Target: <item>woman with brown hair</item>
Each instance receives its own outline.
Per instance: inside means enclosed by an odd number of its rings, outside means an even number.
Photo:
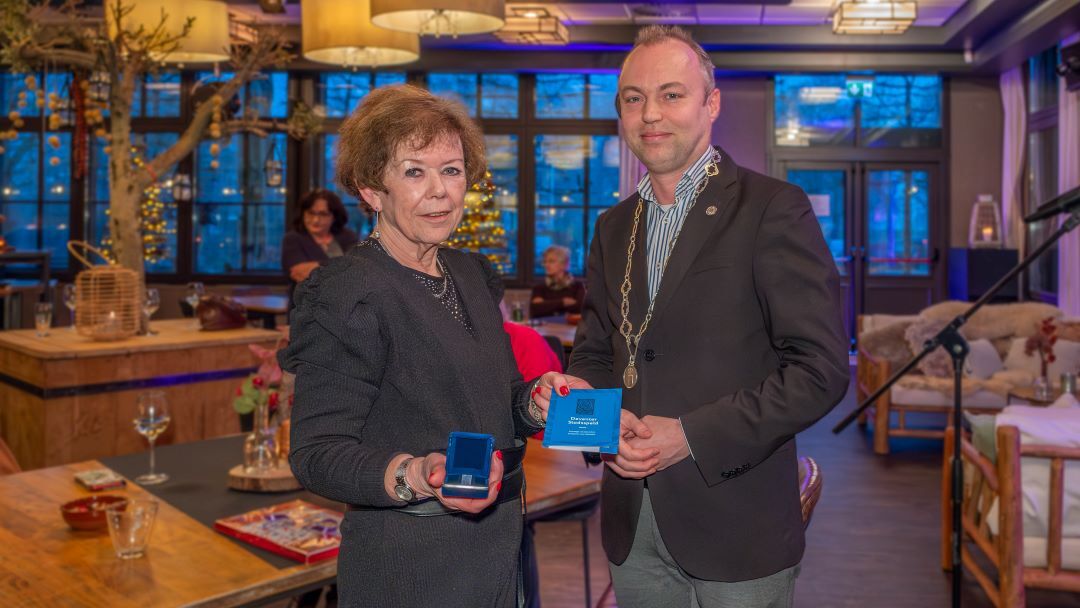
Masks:
[[[323,189],[309,191],[300,201],[298,213],[293,223],[293,230],[285,234],[282,245],[282,268],[290,282],[289,289],[290,299],[297,284],[306,280],[312,271],[330,258],[341,256],[359,241],[356,233],[347,227],[348,214],[341,200],[334,192]]]
[[[576,380],[552,372],[526,382],[517,370],[497,306],[502,281],[481,255],[441,247],[462,218],[466,189],[483,175],[485,164],[482,133],[459,105],[407,84],[371,92],[341,127],[337,181],[376,213],[376,226],[368,240],[312,273],[297,289],[290,344],[279,356],[283,368],[297,375],[289,462],[299,481],[312,492],[350,505],[342,524],[338,571],[339,599],[342,606],[514,606],[518,597],[518,558],[522,533],[523,439],[543,429],[551,390],[566,392]],[[448,434],[454,430],[494,435],[488,493],[484,498],[454,498],[443,495]]]

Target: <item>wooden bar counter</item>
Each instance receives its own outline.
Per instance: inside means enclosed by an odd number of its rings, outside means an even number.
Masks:
[[[154,388],[165,392],[173,419],[157,444],[181,443],[238,432],[240,423],[230,404],[241,379],[254,370],[258,362],[247,346],[251,343],[272,348],[281,333],[252,328],[207,332],[195,330],[191,318],[152,322],[156,335],[138,336],[115,342],[95,342],[67,328],[52,328],[48,337],[38,338],[32,329],[0,332],[0,433],[25,470],[146,450],[146,442],[133,428],[138,393]]]

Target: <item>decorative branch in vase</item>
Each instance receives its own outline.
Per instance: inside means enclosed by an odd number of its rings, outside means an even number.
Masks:
[[[1032,356],[1038,352],[1040,363],[1040,374],[1035,380],[1034,384],[1035,396],[1041,399],[1048,399],[1053,393],[1049,378],[1049,366],[1055,362],[1054,346],[1058,339],[1055,321],[1054,317],[1047,317],[1040,322],[1038,331],[1025,342],[1025,355]]]

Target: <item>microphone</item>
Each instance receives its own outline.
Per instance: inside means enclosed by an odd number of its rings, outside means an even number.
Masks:
[[[1075,210],[1080,208],[1080,186],[1070,191],[1060,195],[1043,204],[1036,211],[1023,218],[1024,223],[1032,223],[1063,213],[1071,213]]]

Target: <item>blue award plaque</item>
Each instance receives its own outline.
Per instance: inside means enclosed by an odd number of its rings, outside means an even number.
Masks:
[[[553,395],[548,412],[546,428],[542,445],[547,448],[614,454],[618,452],[622,389],[573,389],[567,396]]]

